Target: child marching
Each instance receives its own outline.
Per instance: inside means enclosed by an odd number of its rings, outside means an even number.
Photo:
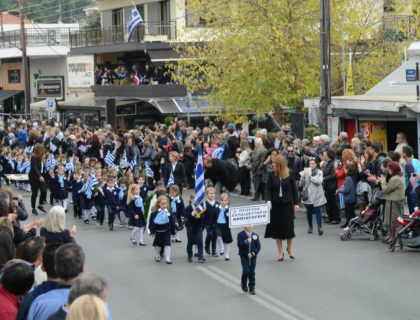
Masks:
[[[218,212],[214,218],[214,231],[217,238],[217,242],[219,243],[220,248],[224,247],[224,251],[221,250],[220,254],[225,256],[225,260],[228,261],[230,260],[230,249],[229,244],[233,242],[231,231],[229,227],[229,206],[228,208],[229,200],[229,196],[225,193],[221,194],[219,199],[220,205]]]
[[[187,246],[188,262],[192,262],[193,256],[193,246],[197,244],[198,254],[198,260],[200,263],[204,263],[205,259],[203,255],[203,233],[204,219],[204,215],[196,211],[195,202],[195,195],[191,193],[190,198],[190,202],[189,206],[185,209],[185,217],[186,221],[185,224],[187,232],[187,236],[188,240]]]
[[[130,220],[129,223],[133,228],[131,236],[131,241],[133,245],[137,245],[136,238],[136,234],[139,233],[139,242],[138,242],[140,246],[146,246],[143,239],[144,233],[144,228],[146,224],[144,217],[144,207],[142,199],[140,196],[140,188],[137,184],[132,184],[129,188],[127,198],[127,214]]]

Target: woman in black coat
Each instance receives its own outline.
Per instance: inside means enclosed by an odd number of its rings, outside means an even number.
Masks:
[[[180,191],[180,196],[182,196],[182,192],[183,188],[186,182],[186,177],[184,165],[180,162],[178,162],[179,156],[178,152],[173,151],[169,153],[169,162],[166,166],[165,168],[164,177],[165,185],[168,186],[168,182],[170,178],[171,173],[172,173],[174,178],[174,182],[173,184],[178,186]]]
[[[38,215],[36,208],[36,201],[38,194],[39,189],[41,193],[39,201],[38,209],[43,212],[46,213],[45,209],[43,208],[43,204],[46,203],[46,186],[43,174],[45,171],[45,166],[43,161],[45,154],[45,150],[44,145],[39,143],[35,145],[34,151],[31,158],[31,168],[29,174],[29,182],[31,186],[32,193],[31,198],[31,205],[33,214]]]
[[[97,159],[97,160],[101,159],[101,156],[100,151],[101,147],[98,136],[95,133],[92,137],[92,143],[88,148],[85,154],[88,157],[93,157]]]
[[[283,155],[277,155],[272,158],[272,162],[274,171],[269,173],[268,180],[266,186],[266,198],[271,210],[270,215],[270,222],[266,227],[265,238],[272,238],[276,240],[279,256],[279,261],[283,261],[284,257],[282,244],[283,240],[287,240],[287,245],[286,249],[291,259],[294,259],[294,254],[292,246],[292,240],[295,236],[294,229],[294,213],[299,209],[298,196],[296,184],[293,178],[293,173],[289,171]]]

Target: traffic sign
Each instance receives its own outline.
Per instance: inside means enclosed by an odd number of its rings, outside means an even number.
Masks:
[[[408,82],[412,82],[417,81],[417,79],[416,70],[414,69],[407,69],[406,72],[406,81]]]
[[[50,112],[52,112],[56,111],[56,100],[53,98],[47,98],[46,101],[46,110]]]

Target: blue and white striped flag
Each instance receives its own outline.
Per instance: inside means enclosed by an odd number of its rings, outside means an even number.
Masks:
[[[220,146],[220,147],[212,151],[212,158],[216,158],[221,160],[223,156],[225,149],[226,143],[224,140]]]
[[[131,171],[134,171],[134,169],[137,165],[138,164],[137,161],[137,156],[134,156],[131,162],[130,163],[130,167]]]
[[[34,150],[34,146],[32,145],[33,146],[29,146],[25,148],[25,152],[29,154],[32,153],[33,153]]]
[[[127,157],[125,150],[120,160],[120,167],[123,168],[128,168],[130,166],[130,162],[129,164]]]
[[[15,161],[14,163],[13,159],[8,159],[8,162],[12,169],[13,171],[15,168]]]
[[[91,199],[92,195],[92,188],[98,185],[99,185],[99,181],[96,179],[95,175],[92,174],[88,181],[86,183],[81,190],[83,193],[84,191],[87,197],[87,198]]]
[[[107,165],[111,167],[114,167],[115,156],[108,150],[107,154],[104,160]]]
[[[194,215],[200,215],[206,211],[205,200],[205,187],[204,170],[203,163],[202,144],[199,148],[199,150],[195,174],[195,204]]]
[[[145,162],[146,173],[146,177],[154,178],[152,177],[154,177],[154,173],[152,169],[151,170],[150,166],[148,162]]]
[[[85,153],[87,151],[87,147],[84,145],[80,145],[78,149],[79,150],[83,153]]]
[[[174,179],[173,172],[171,172],[171,173],[168,180],[167,187],[168,188],[175,184]]]
[[[74,158],[72,157],[70,161],[67,162],[65,167],[65,171],[70,171],[74,172],[75,169],[74,164]]]
[[[54,168],[55,168],[56,164],[55,158],[52,154],[51,157],[46,160],[46,170],[49,171]]]
[[[25,158],[24,162],[23,163],[20,168],[20,171],[21,173],[26,171],[27,168],[30,167],[30,162],[28,158]]]
[[[57,147],[54,143],[50,142],[50,151],[52,151],[54,153],[57,149]]]
[[[135,5],[133,5],[133,7],[131,11],[131,15],[127,24],[126,29],[126,33],[125,37],[127,42],[130,42],[132,35],[136,28],[143,22],[142,18]]]

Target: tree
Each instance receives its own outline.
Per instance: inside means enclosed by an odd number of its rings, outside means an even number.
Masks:
[[[101,19],[100,12],[98,11],[93,11],[91,14],[87,15],[86,19],[85,20],[85,28],[89,29],[100,28],[101,26]]]

